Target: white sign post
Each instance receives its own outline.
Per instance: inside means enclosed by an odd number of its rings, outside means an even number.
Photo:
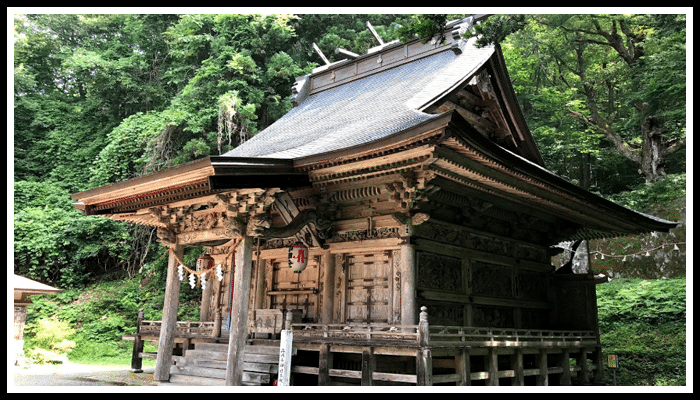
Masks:
[[[290,386],[291,365],[292,353],[292,348],[293,334],[291,329],[287,330],[281,330],[281,336],[279,357],[278,380],[277,386]]]

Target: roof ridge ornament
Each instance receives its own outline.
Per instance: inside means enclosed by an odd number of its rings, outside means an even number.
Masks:
[[[379,43],[380,46],[383,46],[385,44],[381,38],[375,30],[369,21],[366,21],[366,25],[369,29],[372,34]]]
[[[453,26],[450,33],[453,40],[451,47],[455,54],[461,54],[465,46],[469,39],[462,36],[469,31],[474,32],[474,27],[476,23],[487,18],[489,14],[474,14],[476,15],[471,15],[463,19]]]
[[[312,45],[315,52],[319,55],[326,65],[330,65],[331,64],[327,58],[325,56],[321,50],[316,44],[317,43],[313,42]]]

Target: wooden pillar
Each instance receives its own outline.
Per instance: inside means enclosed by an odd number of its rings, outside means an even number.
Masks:
[[[416,362],[417,384],[419,386],[432,386],[432,355],[430,349],[418,349],[416,356]]]
[[[537,375],[537,379],[536,386],[548,386],[548,372],[547,355],[546,351],[543,347],[539,352],[537,356],[537,367],[540,373]]]
[[[200,306],[200,316],[199,321],[202,322],[212,321],[214,316],[210,313],[212,303],[214,290],[213,290],[216,280],[215,274],[209,273],[206,277],[207,281],[206,282],[205,287],[202,291],[202,298]]]
[[[143,352],[144,342],[141,338],[140,331],[140,325],[143,318],[143,309],[139,309],[137,316],[137,324],[136,322],[137,329],[134,341],[132,352],[132,357],[131,368],[132,372],[137,373],[143,372],[142,367],[142,359],[139,355],[139,353]]]
[[[603,355],[601,346],[596,346],[593,352],[593,363],[596,368],[595,372],[593,376],[593,383],[598,385],[603,383]]]
[[[185,248],[181,245],[173,245],[170,250],[169,255],[164,304],[155,370],[154,373],[154,380],[164,382],[169,381],[170,375],[170,369],[172,362],[173,345],[174,341],[180,290],[180,283],[177,271],[178,262],[176,258],[182,259]]]
[[[329,372],[332,366],[333,362],[333,356],[330,350],[330,345],[326,344],[321,344],[319,350],[319,361],[318,382],[318,386],[329,386],[331,382]]]
[[[322,288],[320,295],[320,300],[319,323],[326,324],[332,324],[334,298],[333,289],[334,291],[335,264],[336,256],[327,251],[321,254],[321,263],[320,267]]]
[[[415,263],[415,248],[411,245],[403,245],[400,250],[400,264],[399,266],[402,278],[400,295],[401,299],[401,325],[415,325],[417,311],[415,299],[416,266]]]
[[[376,366],[376,358],[372,347],[367,347],[362,349],[361,379],[361,386],[373,386],[373,378],[372,376]]]
[[[587,349],[582,347],[578,355],[577,360],[577,365],[579,368],[577,383],[579,385],[584,385],[588,384],[590,378],[589,377],[588,363],[587,360],[588,359],[587,354]]]
[[[562,370],[559,381],[560,385],[565,386],[571,386],[571,374],[569,362],[570,356],[569,350],[564,348],[559,355],[559,365]]]
[[[253,309],[264,309],[265,293],[265,278],[267,267],[268,260],[260,259],[256,261],[255,272],[255,286],[254,305]],[[256,256],[260,257],[259,256],[256,252]]]
[[[498,371],[498,357],[495,346],[488,349],[488,353],[486,357],[486,369],[488,373],[488,377],[486,381],[486,386],[499,386]]]
[[[230,329],[225,382],[226,386],[238,386],[242,385],[242,374],[243,358],[247,335],[247,331],[249,308],[250,292],[252,280],[252,259],[253,237],[245,235],[242,239],[236,252],[236,267],[234,279],[233,298]]]
[[[455,357],[455,363],[456,373],[460,375],[461,378],[457,385],[462,386],[471,386],[471,377],[470,379],[471,371],[470,354],[470,350],[466,348],[462,348],[459,355]]]
[[[516,348],[512,356],[511,361],[511,367],[514,372],[514,376],[512,380],[512,386],[524,386],[524,375],[523,354],[523,350],[520,348]]]

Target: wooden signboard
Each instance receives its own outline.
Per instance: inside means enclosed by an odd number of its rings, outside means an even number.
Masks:
[[[293,334],[291,329],[289,330],[281,330],[281,336],[279,358],[278,381],[277,386],[290,386],[291,359],[292,357],[292,346]]]

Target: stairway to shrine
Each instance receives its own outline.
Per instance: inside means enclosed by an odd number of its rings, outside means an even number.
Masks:
[[[187,350],[184,356],[174,356],[175,363],[170,370],[170,381],[161,383],[160,385],[179,386],[224,386],[226,371],[228,344],[222,343],[196,343],[194,349]],[[243,385],[270,385],[277,378],[279,357],[279,341],[276,344],[272,342],[265,345],[254,345],[248,344],[245,348],[243,370]]]

